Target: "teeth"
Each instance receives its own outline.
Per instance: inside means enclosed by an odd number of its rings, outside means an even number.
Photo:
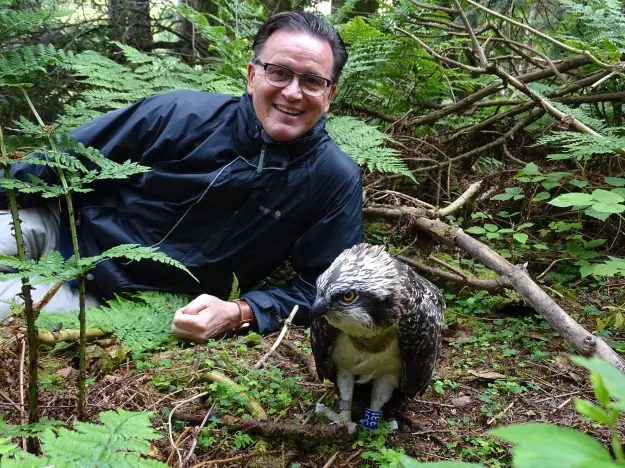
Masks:
[[[299,111],[294,111],[278,105],[274,106],[279,110],[288,114],[293,115],[298,115],[302,113]]]

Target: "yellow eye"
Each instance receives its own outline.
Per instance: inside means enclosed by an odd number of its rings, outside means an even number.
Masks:
[[[350,291],[344,294],[342,299],[343,301],[348,303],[353,301],[356,299],[356,295],[355,291],[351,290]]]

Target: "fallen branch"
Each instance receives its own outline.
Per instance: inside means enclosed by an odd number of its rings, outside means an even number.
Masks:
[[[315,425],[280,423],[265,419],[258,419],[246,420],[222,414],[218,417],[221,425],[233,431],[243,431],[267,439],[291,442],[296,441],[302,441],[308,446],[313,446],[327,444],[342,444],[352,442],[356,439],[357,435],[350,435],[345,427],[339,427],[334,425],[324,424]],[[205,415],[200,415],[177,413],[171,419],[188,422],[198,425],[204,419]]]
[[[196,464],[192,468],[198,468],[206,466],[224,464],[230,464],[234,462],[242,461],[252,459],[250,458],[265,456],[282,455],[282,449],[275,450],[249,453],[223,459],[214,460],[210,460]]]
[[[619,355],[600,337],[592,335],[573,319],[546,293],[532,280],[525,268],[510,263],[486,245],[465,233],[458,227],[449,225],[439,220],[428,219],[422,216],[418,217],[417,212],[424,212],[416,208],[396,207],[374,207],[363,208],[364,215],[398,218],[408,215],[412,216],[411,224],[418,230],[432,234],[439,242],[450,246],[459,247],[486,266],[500,275],[510,288],[518,292],[532,308],[544,318],[552,327],[556,331],[582,355],[587,357],[596,354],[625,373],[625,363]]]
[[[212,371],[204,376],[204,380],[212,383],[216,382],[228,385],[235,389],[239,386],[236,382],[224,375],[216,371]],[[267,415],[265,411],[259,403],[255,400],[247,395],[244,394],[243,397],[246,402],[251,410],[251,415],[256,418],[261,419],[266,419]]]
[[[44,345],[53,346],[61,342],[65,342],[78,341],[80,336],[80,330],[67,329],[59,331],[47,332],[39,330],[38,333],[38,340],[40,345]],[[101,338],[110,335],[110,334],[98,328],[88,328],[85,330],[87,339]]]
[[[430,276],[436,276],[442,279],[480,290],[485,290],[494,293],[502,293],[507,283],[506,284],[505,278],[501,278],[490,280],[485,280],[468,277],[463,277],[457,274],[447,272],[437,268],[431,267],[415,260],[404,256],[399,255],[395,257],[419,271]]]

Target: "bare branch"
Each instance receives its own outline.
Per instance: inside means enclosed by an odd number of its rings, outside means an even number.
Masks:
[[[457,10],[454,9],[441,6],[428,4],[424,4],[416,1],[417,0],[411,0],[412,3],[420,8],[432,10],[445,12],[453,15],[457,14]]]
[[[587,50],[583,50],[572,47],[553,38],[533,28],[526,24],[518,22],[504,15],[490,9],[472,0],[465,0],[469,3],[477,8],[482,10],[507,22],[532,33],[544,39],[569,51],[577,54],[581,54],[589,58],[595,64],[603,68],[609,68],[609,65],[602,62]]]
[[[462,68],[470,72],[480,73],[484,73],[483,69],[464,64],[460,62],[450,59],[439,54],[428,46],[425,42],[422,41],[411,33],[401,28],[397,27],[396,29],[414,40],[431,55],[441,61],[453,66]]]
[[[491,280],[484,280],[468,277],[464,277],[457,274],[451,273],[435,268],[429,266],[410,258],[398,255],[397,258],[408,265],[429,276],[436,276],[442,279],[480,290],[485,290],[494,293],[499,293],[504,292],[505,282],[502,278]]]

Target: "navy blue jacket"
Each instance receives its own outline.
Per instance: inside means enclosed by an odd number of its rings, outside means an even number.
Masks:
[[[277,143],[265,134],[256,116],[249,96],[245,94],[242,98],[191,91],[175,91],[145,99],[131,106],[105,115],[73,131],[72,135],[86,146],[98,148],[107,157],[118,162],[129,160],[151,167],[151,171],[122,180],[97,181],[94,192],[75,195],[81,256],[97,255],[109,248],[124,243],[159,247],[160,251],[183,263],[199,280],[198,284],[186,273],[168,265],[152,261],[128,262],[122,259],[108,259],[98,263],[88,276],[87,289],[107,298],[121,291],[156,290],[190,294],[208,293],[227,299],[235,273],[245,294],[241,295],[253,308],[261,333],[278,329],[280,318],[286,317],[295,304],[301,305],[295,323],[308,324],[308,310],[314,301],[316,279],[342,250],[362,241],[361,185],[359,168],[325,132],[325,116],[303,137],[293,142]],[[297,275],[290,283],[280,287],[266,284],[255,290],[251,290],[289,257]],[[24,181],[27,172],[52,181],[44,166],[15,166],[14,175]],[[72,250],[66,230],[62,228],[62,250]],[[32,195],[19,198],[22,207],[34,202]]]

